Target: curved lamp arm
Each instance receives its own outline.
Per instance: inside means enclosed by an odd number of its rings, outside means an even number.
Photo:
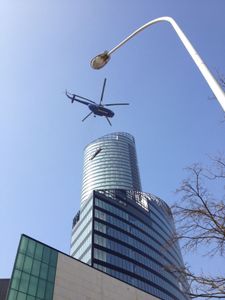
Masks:
[[[122,46],[128,41],[140,32],[146,28],[156,23],[164,21],[169,22],[172,26],[176,32],[186,49],[187,50],[199,69],[217,99],[225,112],[225,95],[222,89],[199,55],[190,42],[181,29],[177,24],[173,18],[169,17],[161,17],[148,22],[136,30],[130,35],[121,42],[115,47],[109,51],[105,51],[104,53],[98,55],[91,60],[91,67],[95,69],[99,69],[106,65],[110,59],[110,55]]]

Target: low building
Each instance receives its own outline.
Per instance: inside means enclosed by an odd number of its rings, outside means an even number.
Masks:
[[[134,287],[95,269],[63,253],[25,235],[22,235],[18,249],[10,283],[8,293],[7,300],[70,300],[74,299],[79,300],[116,300],[120,299],[127,300],[155,300],[159,299]]]
[[[11,279],[0,279],[0,300],[5,300],[6,298],[8,288],[10,280]]]

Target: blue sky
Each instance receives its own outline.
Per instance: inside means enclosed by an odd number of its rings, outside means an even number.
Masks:
[[[225,146],[223,112],[218,102],[212,98],[212,92],[178,38],[171,26],[166,23],[156,24],[143,32],[118,51],[107,66],[99,71],[92,70],[89,65],[90,59],[98,53],[111,48],[138,27],[155,18],[167,15],[174,18],[186,34],[212,72],[225,74],[225,20],[224,16],[225,0],[190,0],[186,1],[170,0],[112,1],[94,0],[37,0],[0,0],[0,34],[1,38],[0,55],[0,103],[0,135],[1,139],[0,156],[0,224],[1,236],[0,259],[0,278],[10,276],[20,236],[23,232],[64,252],[69,252],[72,219],[79,207],[82,175],[83,149],[87,143],[100,136],[115,131],[125,131],[133,134],[136,139],[138,158],[143,190],[157,195],[171,205],[176,198],[174,192],[186,174],[184,168],[195,162],[207,162],[207,155],[223,151]],[[65,89],[98,101],[104,77],[108,79],[105,94],[105,102],[118,101],[130,102],[130,107],[115,107],[115,116],[112,120],[113,126],[109,126],[105,119],[91,117],[82,124],[81,119],[88,113],[87,108],[77,103],[71,104],[64,95]],[[202,265],[187,257],[189,264],[200,270]],[[218,269],[218,264],[214,264],[208,269],[214,271]]]

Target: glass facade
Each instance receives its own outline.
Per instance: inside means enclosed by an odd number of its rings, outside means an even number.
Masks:
[[[22,235],[19,246],[9,289],[7,300],[53,300],[53,294],[56,270],[57,263],[58,253],[57,251],[34,240],[24,235]]]
[[[167,265],[183,266],[179,247],[176,243],[173,247],[168,247],[168,241],[171,239],[174,232],[173,219],[170,211],[166,204],[161,200],[149,194],[143,193],[139,193],[148,203],[148,209],[141,207],[134,191],[133,197],[129,197],[129,191],[120,191],[119,195],[114,191],[97,191],[94,197],[94,217],[93,266],[115,277],[133,285],[162,299],[169,300],[175,299],[180,300],[189,298],[184,295],[184,290],[188,288],[185,280],[182,281],[173,274],[165,269]],[[115,197],[108,197],[110,192]],[[155,220],[152,217],[154,211]]]
[[[89,196],[89,198],[81,208],[81,209],[75,217],[73,223],[72,237],[71,240],[70,255],[77,259],[81,260],[86,263],[91,265],[91,252],[92,238],[93,216],[93,204],[92,197],[90,198]]]
[[[164,201],[151,194],[142,192],[136,154],[134,138],[129,134],[120,132],[106,135],[92,142],[84,150],[84,164],[81,209],[75,217],[73,221],[71,248],[71,255],[76,258],[108,274],[134,286],[163,300],[185,300],[189,299],[185,292],[189,290],[186,280],[173,273],[168,271],[168,266],[175,266],[181,269],[184,265],[178,243],[171,243],[175,230],[174,222],[170,209]]]
[[[128,133],[119,132],[106,135],[94,141],[86,146],[84,153],[83,181],[82,190],[81,203],[84,203],[93,190],[102,189],[112,189],[112,188],[132,190],[141,190],[141,185],[138,167],[134,138]]]
[[[81,261],[85,262],[87,252],[90,265],[119,279],[164,300],[181,300],[190,299],[184,294],[188,289],[186,281],[167,270],[167,266],[183,267],[183,263],[180,251],[179,245],[175,244],[168,246],[168,242],[172,239],[174,232],[174,224],[172,215],[170,210],[164,201],[152,195],[147,193],[113,189],[114,190],[102,190],[94,191],[93,194],[85,204],[84,210],[86,214],[79,213],[81,217],[75,226],[79,233],[77,239],[82,239],[82,234],[88,237],[88,232],[91,232],[90,239],[86,238],[84,242],[80,243],[76,251],[79,255]],[[91,210],[92,221],[90,224],[90,230],[79,228],[89,228],[81,225],[90,222],[82,219],[82,216],[88,216],[88,206]],[[90,252],[85,251],[87,243]],[[85,252],[82,255],[82,248]]]

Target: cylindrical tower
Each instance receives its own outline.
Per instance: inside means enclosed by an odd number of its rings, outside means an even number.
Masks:
[[[70,254],[75,258],[134,286],[163,300],[190,300],[187,295],[188,287],[186,279],[170,270],[184,267],[179,245],[172,242],[175,234],[175,229],[172,214],[166,203],[154,195],[142,192],[138,167],[134,138],[130,134],[120,132],[109,134],[95,140],[84,149],[84,163],[81,208],[74,218],[73,223]]]
[[[85,201],[93,190],[104,189],[120,189],[141,191],[141,185],[136,153],[134,137],[128,133],[120,132],[116,132],[104,136],[95,140],[86,146],[84,153],[84,158],[83,177],[82,186],[81,205]]]

